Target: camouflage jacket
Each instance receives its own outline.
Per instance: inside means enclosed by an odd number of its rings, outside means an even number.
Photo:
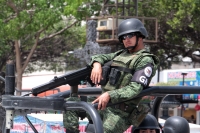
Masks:
[[[132,73],[121,71],[119,72],[121,73],[119,79],[115,85],[111,85],[108,80],[106,85],[101,87],[103,92],[107,91],[110,96],[112,104],[113,103],[124,101],[131,99],[138,95],[144,88],[144,87],[147,87],[151,80],[154,75],[155,75],[159,62],[158,58],[154,55],[149,53],[143,49],[137,52],[133,53],[130,54],[127,50],[121,50],[114,53],[97,55],[93,56],[92,55],[92,60],[90,64],[91,65],[95,62],[99,62],[102,66],[107,62],[111,60],[113,60],[111,67],[112,69],[112,66],[118,66],[132,70]],[[138,82],[139,80],[137,74],[140,71],[144,71],[148,64],[152,64],[151,74],[145,82],[146,86],[142,83]],[[126,104],[136,105],[140,102],[141,98],[138,98],[133,101],[126,102]]]

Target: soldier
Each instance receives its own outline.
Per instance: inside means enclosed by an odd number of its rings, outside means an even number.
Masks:
[[[159,126],[157,119],[152,115],[151,114],[147,114],[147,115],[140,125],[139,126],[135,128],[133,127],[132,133],[160,133],[161,129]]]
[[[144,26],[141,21],[135,18],[130,18],[132,19],[127,19],[120,23],[118,30],[118,36],[119,40],[125,47],[125,49],[120,50],[114,53],[97,55],[93,56],[90,64],[92,67],[91,75],[91,79],[94,84],[100,84],[102,88],[102,93],[99,97],[92,101],[93,104],[98,102],[98,110],[103,122],[104,133],[122,133],[133,124],[136,128],[140,124],[145,117],[149,110],[149,107],[143,104],[139,104],[142,98],[137,98],[131,101],[126,101],[135,97],[144,89],[147,88],[153,76],[155,75],[159,62],[158,58],[154,55],[146,51],[142,40],[148,36],[147,32]],[[63,118],[65,128],[68,129],[66,133],[78,133],[78,123],[77,119],[78,115],[76,111],[66,111]],[[111,106],[106,108],[108,102],[115,103],[124,101],[126,102],[117,105]],[[76,95],[71,97],[66,100],[72,100],[79,101]],[[104,64],[110,62],[110,66]]]

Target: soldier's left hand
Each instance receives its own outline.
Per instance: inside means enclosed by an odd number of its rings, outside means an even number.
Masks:
[[[91,103],[95,104],[93,103],[98,103],[98,110],[104,110],[106,108],[107,104],[108,103],[110,99],[110,94],[109,96],[108,92],[106,92],[101,95]]]

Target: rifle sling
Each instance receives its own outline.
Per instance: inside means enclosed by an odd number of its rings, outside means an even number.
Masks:
[[[117,66],[111,66],[111,68],[114,68],[127,73],[131,73],[132,75],[133,71],[133,70],[128,68]]]

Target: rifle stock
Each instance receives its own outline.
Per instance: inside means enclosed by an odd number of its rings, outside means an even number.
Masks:
[[[91,83],[90,76],[91,72],[91,68],[92,67],[88,66],[87,67],[80,69],[70,73],[64,75],[59,77],[56,76],[56,77],[47,83],[40,85],[36,87],[32,88],[32,94],[35,96],[37,96],[37,94],[50,90],[62,85],[69,84],[70,86],[74,86],[80,84],[81,79],[82,80],[86,80]]]

